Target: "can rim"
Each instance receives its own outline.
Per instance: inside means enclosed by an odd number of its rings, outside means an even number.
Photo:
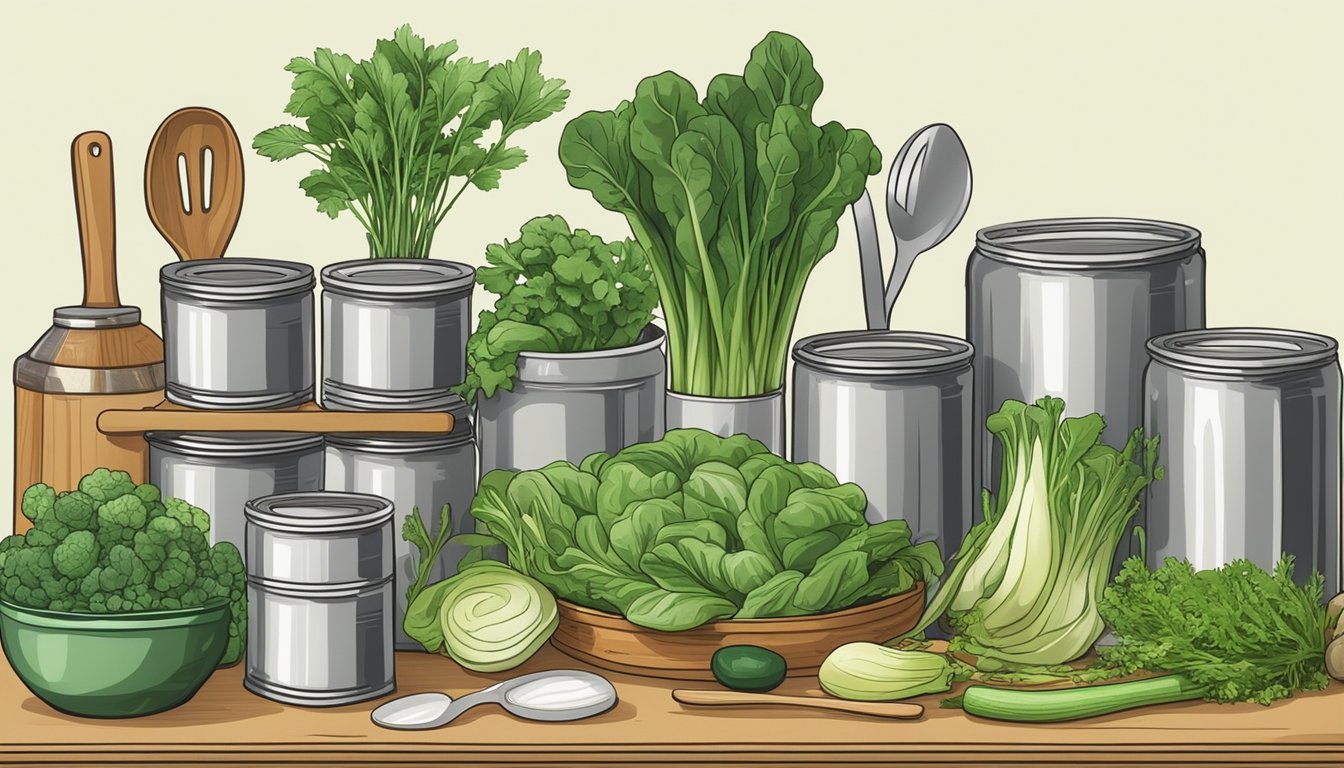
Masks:
[[[326,436],[326,447],[397,455],[419,453],[444,448],[456,447],[470,442],[473,436],[469,431],[461,433],[453,432],[422,435],[399,433],[333,433]]]
[[[1173,260],[1200,251],[1202,235],[1199,230],[1184,224],[1152,219],[1115,217],[1075,217],[1025,220],[981,228],[976,235],[976,248],[989,257],[1005,262],[1047,268],[1114,268]],[[1043,248],[1040,243],[1057,243],[1065,240],[1094,243],[1093,248]],[[1101,247],[1104,242],[1115,243],[1113,247]]]
[[[627,356],[659,348],[665,340],[666,333],[660,326],[651,322],[643,329],[635,343],[626,346],[579,352],[549,352],[523,351],[518,354],[520,362],[518,366],[521,370],[523,361],[530,359],[550,361],[555,360],[592,360]]]
[[[384,497],[366,494],[332,491],[303,491],[268,495],[247,501],[243,508],[246,522],[260,525],[268,529],[301,534],[346,532],[373,528],[391,520],[393,513],[393,503]],[[292,514],[299,511],[306,514]]]
[[[475,268],[464,263],[428,258],[379,258],[342,261],[325,267],[321,270],[321,282],[324,289],[360,297],[393,297],[401,299],[470,291],[475,281]],[[409,279],[405,282],[389,282],[370,279],[372,275],[385,275],[396,273]]]
[[[199,452],[214,456],[244,457],[282,454],[306,448],[320,448],[323,442],[323,435],[291,432],[188,432],[154,431],[145,433],[145,440],[153,447],[184,452]]]
[[[946,335],[926,332],[881,330],[871,331],[857,330],[830,332],[806,337],[795,344],[792,355],[796,362],[829,372],[876,376],[885,375],[914,376],[970,367],[975,348],[967,340]],[[835,353],[850,350],[874,350],[881,348],[911,351],[911,356],[896,358],[873,355],[841,356]]]
[[[194,297],[228,300],[273,298],[311,291],[315,284],[313,268],[307,264],[280,260],[237,258],[205,259],[169,263],[160,268],[160,281],[163,286],[175,289]]]
[[[1152,358],[1184,370],[1215,373],[1271,374],[1306,368],[1314,368],[1338,359],[1338,342],[1331,337],[1320,334],[1285,329],[1250,327],[1225,327],[1187,330],[1153,337],[1145,343]],[[1257,357],[1253,350],[1263,350]]]

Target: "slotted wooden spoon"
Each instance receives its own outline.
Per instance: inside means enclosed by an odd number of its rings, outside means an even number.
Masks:
[[[237,225],[241,210],[244,182],[241,147],[235,130],[223,115],[209,108],[189,107],[175,111],[162,122],[150,143],[145,169],[145,197],[148,213],[155,227],[182,260],[217,258],[223,256]]]

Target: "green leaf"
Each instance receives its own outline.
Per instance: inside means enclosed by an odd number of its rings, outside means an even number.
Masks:
[[[626,612],[626,617],[630,622],[640,626],[663,631],[679,631],[696,627],[711,621],[732,616],[737,610],[737,606],[728,600],[710,595],[681,593],[656,590],[647,593],[634,600]]]
[[[514,60],[502,62],[490,68],[484,77],[483,86],[489,90],[494,109],[500,117],[502,133],[506,136],[562,110],[570,92],[563,88],[564,80],[543,78],[540,69],[542,58],[540,52],[523,49]]]
[[[851,552],[828,560],[814,569],[799,582],[794,604],[804,612],[813,613],[837,606],[839,599],[862,587],[869,580],[868,557],[863,552]]]
[[[261,155],[275,161],[287,159],[308,151],[309,146],[316,143],[313,137],[306,131],[294,125],[281,125],[260,132],[253,140],[252,147]]]
[[[803,611],[793,603],[804,574],[798,571],[780,571],[759,587],[747,594],[741,608],[734,617],[739,619],[793,616],[802,615]]]

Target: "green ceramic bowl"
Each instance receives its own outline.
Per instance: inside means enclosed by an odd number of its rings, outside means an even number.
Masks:
[[[230,611],[227,601],[220,599],[195,608],[135,613],[107,614],[80,614],[27,608],[0,601],[0,640],[5,655],[19,678],[33,694],[59,711],[80,716],[110,718],[149,715],[175,707],[192,698],[218,664],[227,646]]]

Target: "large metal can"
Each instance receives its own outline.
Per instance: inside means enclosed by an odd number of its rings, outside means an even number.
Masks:
[[[1001,449],[985,432],[985,421],[1007,398],[1030,402],[1047,395],[1064,398],[1069,416],[1100,412],[1107,424],[1102,439],[1117,448],[1124,445],[1130,433],[1142,423],[1142,374],[1147,361],[1146,341],[1153,336],[1204,326],[1204,260],[1200,232],[1185,225],[1140,219],[1084,218],[1025,221],[980,229],[967,269],[968,339],[975,348],[974,435],[978,457],[976,485],[996,490]],[[1131,552],[1131,537],[1124,538],[1117,556],[1122,559]]]
[[[321,435],[280,432],[231,432],[197,433],[153,432],[145,434],[149,447],[149,481],[157,486],[165,498],[180,498],[206,511],[211,519],[210,542],[229,541],[242,550],[244,546],[244,506],[248,500],[278,493],[321,490],[323,486],[323,439]]]
[[[576,463],[598,451],[613,453],[633,443],[656,440],[664,436],[665,359],[661,348],[666,332],[650,324],[634,344],[622,348],[570,353],[524,352],[518,355],[517,374],[512,390],[501,390],[477,403],[477,439],[480,446],[480,475],[499,468],[531,470],[562,459]]]
[[[890,519],[906,519],[916,540],[936,540],[950,559],[970,526],[972,506],[972,346],[962,339],[930,333],[886,331],[853,331],[817,335],[800,340],[794,347],[792,461],[818,463],[835,473],[840,482],[855,482],[868,496],[867,518],[874,523]]]
[[[1340,398],[1341,376],[1336,340],[1315,334],[1271,329],[1220,328],[1165,335],[1147,343],[1152,358],[1145,375],[1145,427],[1160,436],[1165,479],[1152,484],[1147,491],[1146,522],[1150,566],[1169,556],[1188,559],[1197,569],[1213,568],[1240,557],[1269,569],[1284,552],[1295,556],[1297,581],[1304,582],[1314,568],[1324,575],[1326,596],[1335,595],[1339,585]]]
[[[336,263],[321,270],[323,290],[323,404],[326,408],[373,410],[436,410],[461,401],[451,390],[465,380],[465,350],[471,322],[471,300],[475,271],[469,265],[433,259],[369,259]]]
[[[471,423],[464,406],[458,414],[455,430],[448,434],[334,434],[327,436],[325,466],[326,490],[374,494],[391,500],[394,506],[393,527],[398,534],[395,543],[395,587],[394,636],[397,649],[423,649],[419,643],[405,634],[402,626],[407,607],[406,588],[415,582],[421,552],[399,535],[405,520],[416,507],[431,536],[439,529],[443,505],[450,505],[449,526],[454,534],[474,532],[474,521],[469,512],[476,486],[476,455]],[[455,544],[447,544],[430,571],[429,584],[453,575],[466,548]]]
[[[177,262],[164,266],[160,272],[167,400],[188,406],[216,409],[257,409],[290,407],[314,398],[314,272],[309,265],[284,261],[228,258]]]
[[[337,706],[375,698],[395,690],[393,646],[393,551],[392,504],[382,497],[347,493],[321,492],[273,495],[247,502],[246,561],[250,621],[244,686],[257,694],[283,703],[312,706]]]

